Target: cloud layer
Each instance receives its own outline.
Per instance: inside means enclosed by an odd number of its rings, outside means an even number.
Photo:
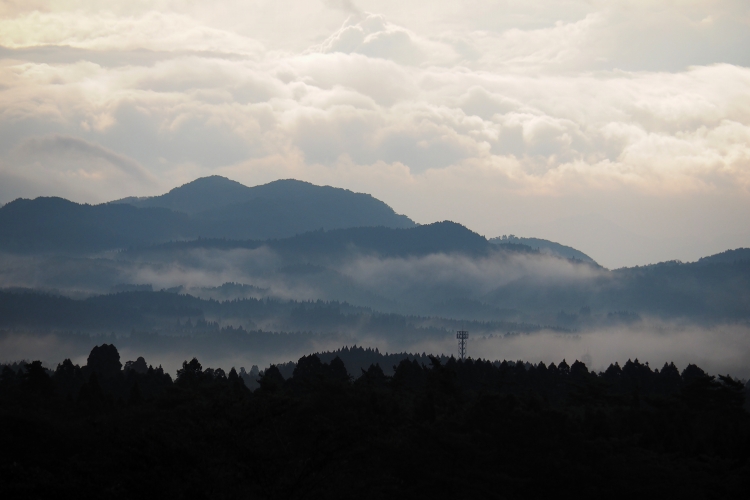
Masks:
[[[371,193],[422,223],[451,218],[489,236],[507,233],[553,239],[577,247],[611,268],[675,258],[688,259],[750,243],[745,220],[750,212],[750,29],[750,7],[741,0],[672,2],[598,1],[470,3],[435,2],[419,7],[398,2],[223,1],[211,9],[191,2],[114,2],[105,12],[92,2],[4,2],[0,16],[0,204],[19,196],[60,195],[94,203],[123,196],[156,194],[201,175],[219,173],[251,185],[289,176]]]

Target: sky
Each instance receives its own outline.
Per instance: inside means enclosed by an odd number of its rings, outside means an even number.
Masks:
[[[219,174],[252,186],[287,177],[369,193],[420,223],[452,219],[489,238],[503,234],[550,239],[579,249],[610,269],[676,259],[685,261],[750,244],[750,5],[746,0],[499,0],[495,1],[237,0],[64,1],[0,0],[0,205],[19,197],[60,196],[80,202],[99,203],[127,196],[156,195],[201,176]]]

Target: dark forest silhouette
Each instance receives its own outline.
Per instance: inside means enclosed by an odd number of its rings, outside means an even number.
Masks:
[[[197,358],[184,362],[175,379],[141,357],[123,364],[114,345],[95,346],[83,367],[66,360],[48,372],[39,361],[3,367],[0,381],[1,490],[31,498],[74,494],[78,496],[227,498],[242,495],[258,498],[382,498],[386,497],[537,498],[575,490],[580,495],[741,498],[750,485],[750,414],[744,409],[745,387],[728,376],[710,376],[693,364],[680,371],[672,363],[655,370],[635,360],[592,374],[581,361],[553,364],[442,358],[426,355],[403,356],[388,376],[379,363],[362,367],[369,361],[389,362],[395,359],[371,349],[353,348],[305,356],[292,365],[270,367],[256,377],[253,392],[246,385],[247,373],[202,366]],[[356,379],[351,376],[352,367],[360,367]]]

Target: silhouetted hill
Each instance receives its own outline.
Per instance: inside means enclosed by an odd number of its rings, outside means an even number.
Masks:
[[[160,208],[139,209],[129,205],[120,204],[91,206],[86,204],[78,204],[61,198],[41,197],[33,200],[19,199],[0,207],[0,251],[16,252],[92,252],[197,236],[187,215]]]
[[[524,238],[511,235],[499,237],[489,239],[489,242],[498,245],[520,244],[525,245],[544,253],[570,259],[574,259],[582,261],[597,264],[594,260],[584,253],[574,248],[547,240],[536,238]]]
[[[159,207],[187,213],[193,216],[200,229],[200,235],[206,237],[224,237],[238,239],[254,239],[281,238],[321,228],[328,229],[368,226],[407,228],[416,225],[408,217],[396,214],[388,205],[370,195],[328,186],[317,186],[310,183],[290,179],[276,181],[256,187],[248,187],[220,176],[212,176],[199,179],[172,190],[164,195],[147,198],[125,198],[111,203],[127,203],[141,208],[150,207]]]
[[[158,207],[186,213],[193,214],[222,207],[228,205],[248,201],[251,197],[252,189],[237,182],[220,176],[210,176],[197,179],[174,189],[163,195],[150,197],[130,197],[110,202],[110,204],[129,204],[139,208]]]
[[[369,226],[407,228],[415,225],[408,217],[396,214],[388,205],[368,195],[330,187],[322,187],[299,181],[285,180],[251,188],[221,177],[215,176],[197,180],[157,197],[141,199],[129,198],[101,205],[78,204],[61,198],[18,199],[0,208],[0,251],[15,252],[47,252],[84,253],[154,244],[168,241],[198,238],[263,239],[288,237],[313,230]]]

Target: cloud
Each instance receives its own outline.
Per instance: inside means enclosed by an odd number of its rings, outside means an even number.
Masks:
[[[376,293],[408,302],[416,297],[430,297],[431,291],[440,290],[439,294],[452,295],[457,297],[478,299],[499,287],[515,282],[544,283],[549,284],[564,283],[571,285],[581,282],[587,282],[604,276],[600,270],[587,266],[575,265],[565,260],[549,257],[545,255],[505,254],[493,255],[486,258],[476,258],[458,255],[433,254],[425,257],[411,258],[389,258],[363,257],[344,263],[341,271],[354,279],[356,283]]]
[[[156,182],[155,177],[141,165],[131,159],[107,149],[97,144],[92,144],[78,138],[53,135],[54,136],[27,139],[18,147],[17,154],[25,156],[45,156],[50,158],[71,157],[78,159],[102,160],[117,168],[124,174],[146,182]]]
[[[7,162],[0,163],[0,178],[11,183],[23,186],[17,194],[21,194],[32,185],[49,195],[72,194],[95,201],[105,201],[96,195],[97,189],[125,193],[127,189],[152,189],[160,187],[159,179],[137,162],[132,159],[103,147],[77,138],[57,135],[39,137],[32,137],[25,140],[13,150]]]
[[[429,64],[442,64],[458,61],[458,55],[450,45],[437,41],[418,36],[414,33],[400,26],[389,23],[383,15],[367,13],[357,13],[348,18],[340,29],[335,32],[322,43],[312,49],[325,53],[341,52],[347,54],[357,53],[372,57],[390,60],[400,64],[410,65]]]
[[[153,50],[189,50],[236,53],[250,56],[262,50],[262,45],[256,41],[227,31],[213,28],[202,24],[191,17],[173,12],[164,13],[156,11],[149,11],[137,16],[123,16],[110,12],[93,13],[86,15],[80,12],[34,12],[22,13],[11,19],[0,19],[0,46],[16,48],[44,45],[56,45],[98,50],[124,50],[138,48],[147,48]]]
[[[390,26],[386,24],[384,17],[376,15],[367,15],[364,19],[354,24],[351,18],[345,23],[343,27],[326,40],[320,47],[320,51],[326,53],[334,52],[351,53],[359,53],[369,56],[393,60],[400,63],[409,64],[416,64],[424,60],[424,55],[415,43],[410,33],[405,30]]]
[[[356,6],[352,0],[322,0],[323,3],[331,8],[340,10],[346,13],[353,14],[361,14],[361,10],[358,8]]]

